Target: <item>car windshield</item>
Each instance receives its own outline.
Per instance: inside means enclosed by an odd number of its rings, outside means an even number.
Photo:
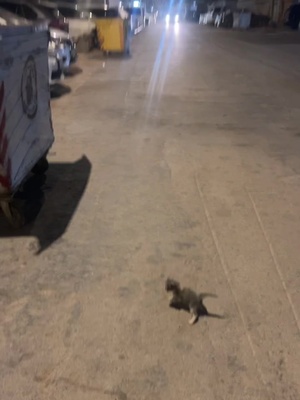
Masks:
[[[81,15],[79,11],[74,9],[64,7],[60,7],[59,10],[61,14],[62,15],[67,18],[80,18]]]
[[[0,8],[0,26],[5,25],[11,25],[9,24],[16,25],[26,25],[31,23],[25,19],[22,18],[11,12],[6,10],[7,9]]]
[[[10,12],[5,9],[0,8],[0,16],[1,18],[9,20],[10,18],[14,18],[18,19],[19,17],[16,15]]]

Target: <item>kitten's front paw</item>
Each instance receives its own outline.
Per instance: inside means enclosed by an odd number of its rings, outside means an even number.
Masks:
[[[189,321],[190,326],[191,325],[195,324],[198,318],[196,315],[193,315]]]

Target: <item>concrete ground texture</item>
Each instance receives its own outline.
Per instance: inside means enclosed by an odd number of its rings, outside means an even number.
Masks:
[[[83,71],[64,81],[65,95],[51,100],[56,141],[49,155],[50,167],[45,191],[46,201],[34,224],[22,232],[11,231],[1,216],[0,233],[0,400],[300,400],[300,268],[300,39],[295,33],[233,32],[205,28],[190,24],[169,27],[159,24],[148,28],[133,39],[131,58],[103,58],[99,52],[80,57],[78,65]],[[226,318],[202,318],[193,327],[188,324],[189,314],[169,308],[164,286],[168,276],[199,292],[211,292],[219,297],[204,300],[208,310]]]

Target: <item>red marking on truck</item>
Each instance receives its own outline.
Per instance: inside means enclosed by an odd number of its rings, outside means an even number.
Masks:
[[[0,124],[0,164],[3,168],[6,174],[0,174],[0,185],[6,189],[10,189],[11,185],[11,161],[9,157],[7,157],[8,141],[6,134],[5,136],[6,119],[6,115],[4,105],[4,84],[2,81],[0,88],[0,116],[2,111],[2,116]]]

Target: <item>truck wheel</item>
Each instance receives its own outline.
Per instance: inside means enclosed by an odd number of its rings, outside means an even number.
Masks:
[[[45,173],[48,169],[49,168],[49,164],[47,160],[46,156],[44,156],[38,161],[32,169],[32,173],[37,175],[41,175],[45,174]]]
[[[13,201],[2,203],[1,205],[3,212],[5,216],[9,222],[15,229],[19,229],[25,225],[26,221],[23,213],[22,206],[18,201],[17,201],[11,200]]]

